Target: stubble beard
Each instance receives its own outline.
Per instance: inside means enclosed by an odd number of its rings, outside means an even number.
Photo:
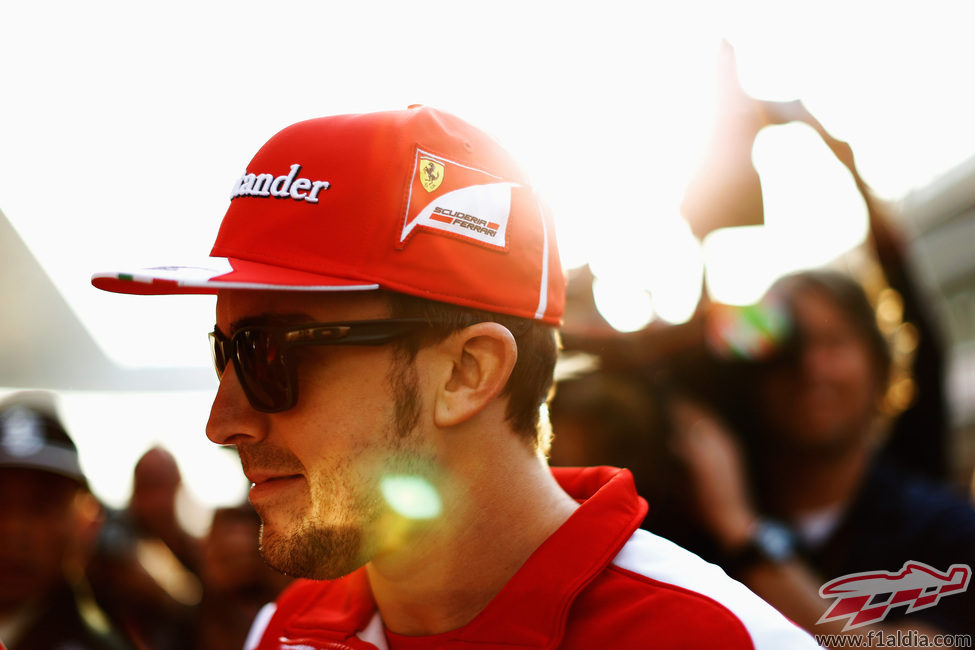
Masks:
[[[365,492],[350,497],[350,502],[343,507],[344,511],[354,513],[354,524],[341,525],[325,522],[315,513],[305,517],[298,529],[282,535],[267,529],[263,515],[260,536],[260,551],[266,563],[285,575],[324,580],[335,579],[349,574],[367,563],[378,547],[378,540],[364,532],[366,528],[374,527],[383,514],[384,505],[377,485],[371,485]],[[387,379],[394,398],[394,408],[387,430],[387,446],[391,455],[400,457],[401,462],[409,454],[407,442],[419,421],[420,413],[419,383],[415,365],[399,358],[394,362]],[[315,495],[333,495],[341,493],[328,483],[336,479],[322,476],[317,486],[311,486],[312,508],[316,508]]]
[[[266,563],[287,576],[317,579],[334,579],[351,573],[365,562],[360,558],[363,546],[361,531],[356,527],[305,523],[299,529],[283,537],[266,529],[265,524],[261,525],[260,550]]]

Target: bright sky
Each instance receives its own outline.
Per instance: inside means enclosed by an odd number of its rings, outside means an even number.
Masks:
[[[726,233],[700,250],[678,216],[679,198],[710,134],[717,49],[722,36],[734,44],[745,90],[763,99],[801,99],[834,135],[851,143],[863,176],[882,196],[899,197],[975,153],[972,10],[965,2],[600,2],[501,1],[456,3],[239,1],[93,2],[9,2],[0,7],[0,205],[106,353],[126,365],[207,365],[205,334],[212,323],[212,298],[139,298],[105,294],[89,287],[93,271],[187,261],[207,255],[233,183],[262,142],[286,124],[323,114],[399,108],[420,102],[453,111],[497,136],[522,160],[555,209],[565,262],[600,267],[607,296],[632,286],[652,290],[653,302],[639,303],[646,313],[677,321],[694,301],[690,293],[706,255],[711,289],[744,300],[787,263],[824,261],[863,239],[863,207],[809,130],[795,126],[762,133],[754,151],[754,162],[767,186],[768,225],[761,233]],[[211,484],[217,456],[201,434],[210,395],[104,396],[66,395],[64,404],[97,489],[117,504],[124,496],[130,460],[156,438],[186,450],[180,459],[193,489],[209,502],[234,499]],[[156,333],[172,345],[150,348],[135,338]],[[103,440],[123,440],[107,456]],[[217,481],[226,488],[234,468]],[[808,152],[801,163],[787,153]]]

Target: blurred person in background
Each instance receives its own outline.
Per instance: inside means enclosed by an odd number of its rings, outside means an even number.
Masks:
[[[109,511],[88,571],[98,602],[121,631],[139,647],[154,650],[190,647],[197,607],[201,598],[202,542],[184,528],[177,513],[182,481],[180,472],[174,456],[161,446],[153,446],[142,455],[134,468],[132,490],[127,508]]]
[[[975,509],[965,497],[944,486],[917,479],[890,464],[878,453],[884,434],[879,407],[887,386],[891,357],[871,306],[860,286],[848,276],[828,271],[810,271],[788,276],[775,284],[768,295],[784,302],[795,326],[790,342],[768,361],[756,366],[725,390],[744,398],[746,418],[722,418],[700,402],[684,399],[673,403],[674,448],[688,469],[694,497],[694,517],[711,537],[714,559],[793,620],[814,633],[840,632],[847,617],[818,623],[833,603],[820,595],[819,588],[828,581],[859,572],[898,572],[910,562],[921,562],[946,575],[953,565],[975,566]],[[883,617],[875,629],[971,634],[975,628],[975,592],[955,592],[940,599],[936,605],[907,614],[907,602],[885,609],[882,595],[870,602]],[[871,626],[850,632],[862,634]]]
[[[185,569],[196,576],[200,573],[202,562],[202,541],[189,532],[180,519],[178,511],[182,485],[182,477],[175,457],[167,450],[157,445],[145,452],[136,464],[133,473],[133,486],[127,513],[139,538],[160,540]]]
[[[214,513],[210,530],[204,540],[201,576],[203,584],[203,596],[195,617],[195,646],[200,650],[241,650],[251,625],[261,608],[274,600],[291,579],[267,565],[261,557],[257,542],[260,531],[260,519],[250,504],[246,502],[238,506],[217,508]]]
[[[112,650],[127,648],[94,601],[85,578],[85,570],[101,523],[102,508],[91,493],[79,463],[77,449],[58,417],[52,396],[34,392],[16,394],[0,403],[0,638],[9,650]]]
[[[89,568],[95,594],[109,617],[138,648],[147,650],[242,649],[249,628],[260,608],[275,598],[290,580],[262,562],[258,546],[260,520],[250,504],[215,509],[208,532],[201,540],[188,534],[176,515],[176,503],[181,480],[174,456],[157,445],[146,452],[136,464],[131,502],[127,509],[110,514],[99,540],[98,551]],[[195,571],[191,572],[177,560],[177,549],[169,546],[170,539],[182,542],[191,550]]]
[[[666,411],[662,396],[651,378],[634,371],[593,370],[559,381],[549,407],[553,438],[548,460],[553,467],[571,467],[600,466],[625,467],[633,473],[637,492],[647,500],[650,506],[642,527],[652,530],[653,524],[675,500],[674,490],[677,484],[676,467],[666,433]]]

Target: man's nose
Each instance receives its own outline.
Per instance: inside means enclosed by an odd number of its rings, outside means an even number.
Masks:
[[[222,376],[212,405],[206,428],[206,435],[213,442],[220,445],[233,445],[260,439],[264,436],[266,421],[265,415],[251,407],[237,376],[235,369],[228,366]]]

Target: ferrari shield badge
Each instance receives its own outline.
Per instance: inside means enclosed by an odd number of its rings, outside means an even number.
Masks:
[[[420,158],[420,165],[419,174],[422,187],[428,192],[433,192],[441,185],[444,175],[444,164],[428,158]]]

